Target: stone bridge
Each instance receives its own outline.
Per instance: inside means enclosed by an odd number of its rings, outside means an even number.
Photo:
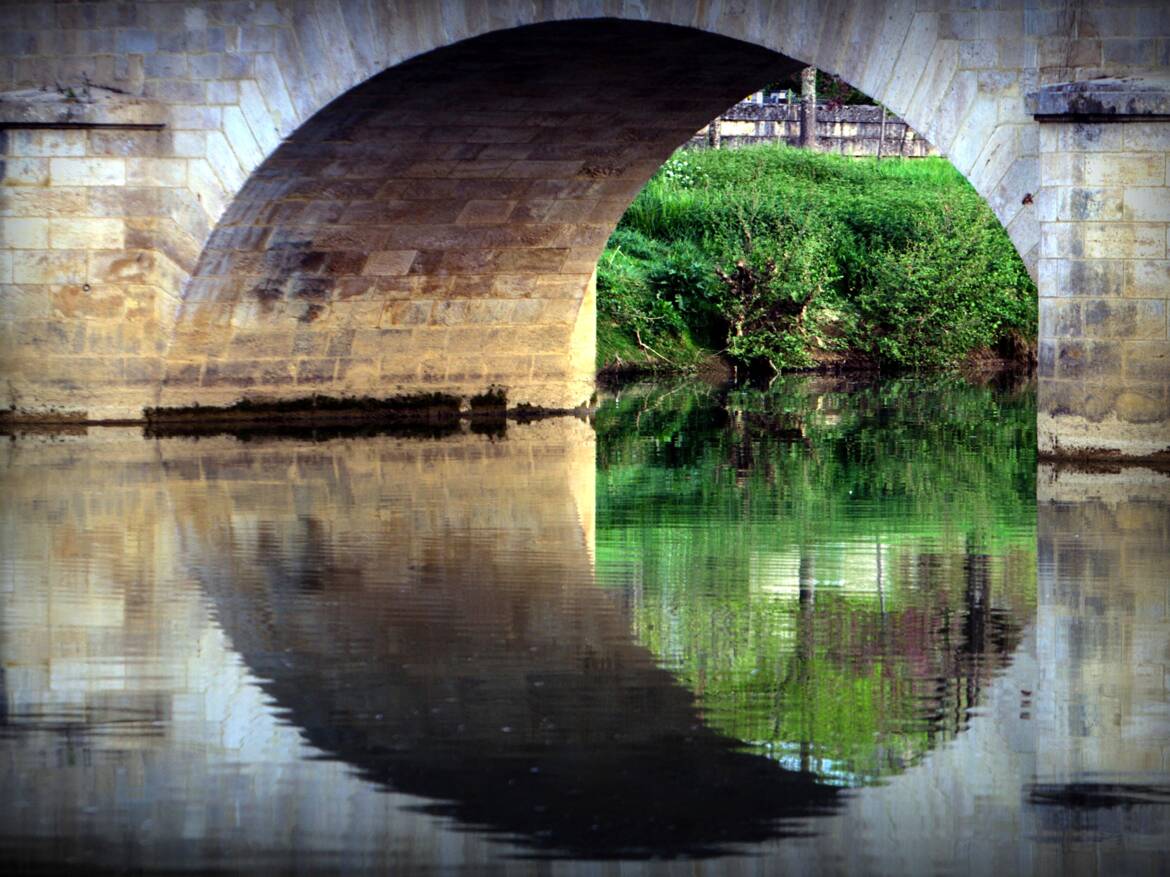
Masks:
[[[1001,0],[995,4],[936,0],[466,0],[268,0],[220,2],[12,2],[0,5],[0,122],[4,148],[0,211],[0,406],[16,416],[138,420],[147,408],[338,396],[385,398],[435,392],[467,398],[501,387],[510,403],[569,409],[589,402],[593,389],[596,258],[625,207],[660,163],[707,120],[787,67],[811,64],[840,76],[888,106],[936,145],[987,199],[1038,281],[1041,298],[1040,450],[1075,455],[1154,456],[1170,452],[1170,343],[1167,336],[1170,114],[1165,81],[1170,65],[1170,9],[1155,0]]]

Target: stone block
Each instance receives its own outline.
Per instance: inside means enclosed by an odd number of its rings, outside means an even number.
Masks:
[[[536,380],[555,381],[565,380],[572,374],[567,358],[564,354],[537,354],[532,357],[532,364],[531,377]]]
[[[126,183],[125,160],[121,158],[101,157],[66,157],[50,159],[50,176],[53,186],[120,186]]]
[[[127,158],[126,163],[126,183],[131,186],[157,186],[178,188],[186,185],[187,177],[187,161],[183,159],[167,158]]]
[[[1166,161],[1164,155],[1144,153],[1103,153],[1083,155],[1084,175],[1084,183],[1093,186],[1162,186],[1166,180]]]
[[[1083,331],[1082,308],[1080,303],[1057,299],[1042,298],[1039,304],[1039,314],[1040,336],[1047,339],[1067,337],[1080,337]]]
[[[239,103],[239,82],[232,80],[214,80],[207,83],[207,102],[212,105],[229,105]]]
[[[258,329],[243,330],[238,328],[234,330],[226,348],[228,356],[235,359],[254,360],[287,358],[293,353],[296,329],[287,326],[275,327],[266,326]]]
[[[49,247],[48,238],[48,232],[49,224],[47,219],[39,218],[0,218],[0,247],[15,250],[42,250]]]
[[[93,251],[88,254],[86,279],[93,283],[147,284],[156,282],[157,254],[150,250],[128,251]]]
[[[231,148],[226,137],[219,130],[208,132],[207,141],[206,160],[226,193],[236,193],[245,182],[250,165],[246,169]]]
[[[1170,387],[1170,346],[1164,341],[1130,341],[1124,344],[1125,376],[1138,381],[1160,383]]]
[[[1132,221],[1145,222],[1170,222],[1170,188],[1163,186],[1155,187],[1126,187],[1124,196],[1125,218]]]
[[[337,331],[331,335],[326,350],[326,355],[330,357],[348,357],[352,349],[355,333],[354,329],[350,328]]]
[[[1164,226],[1145,223],[1108,223],[1087,222],[1079,224],[1084,237],[1083,256],[1090,259],[1163,258],[1166,253],[1166,231]]]
[[[370,357],[379,356],[385,353],[404,350],[410,343],[412,334],[410,329],[396,329],[361,328],[355,330],[352,339],[350,353],[356,357]]]
[[[998,48],[996,42],[989,40],[982,40],[968,39],[958,44],[958,64],[961,69],[976,69],[995,68],[998,64]]]
[[[381,381],[387,383],[408,384],[412,383],[418,379],[418,361],[416,357],[387,354],[383,356],[379,364],[379,373]]]
[[[0,161],[0,182],[7,186],[47,186],[49,179],[49,163],[47,158],[17,158],[9,157]]]
[[[1156,383],[1143,386],[1135,384],[1131,384],[1117,394],[1113,409],[1119,419],[1130,423],[1141,424],[1160,424],[1170,419],[1170,401],[1167,397],[1164,385]]]
[[[1131,121],[1123,126],[1124,148],[1135,152],[1164,153],[1170,149],[1170,121]]]
[[[194,158],[202,158],[206,152],[206,134],[201,131],[174,131],[173,136],[173,149],[175,157]]]
[[[386,276],[406,275],[411,268],[414,258],[418,254],[418,250],[379,250],[371,253],[362,270],[363,274]]]
[[[124,359],[123,374],[125,384],[129,387],[154,387],[160,384],[163,374],[163,362],[156,356],[129,356]]]
[[[1114,69],[1119,66],[1142,67],[1148,67],[1154,63],[1155,55],[1155,42],[1146,36],[1130,38],[1108,38],[1101,40],[1103,64]]]
[[[49,226],[50,247],[54,249],[69,249],[114,250],[121,249],[125,242],[125,224],[121,219],[105,218],[77,218],[65,219],[50,219]]]
[[[1121,346],[1114,342],[1074,341],[1064,341],[1057,346],[1056,365],[1056,374],[1058,378],[1079,380],[1092,383],[1111,382],[1115,381],[1121,365]]]
[[[1167,338],[1166,302],[1161,300],[1101,300],[1083,303],[1084,336],[1095,338],[1160,339]]]
[[[87,318],[113,320],[119,320],[126,317],[127,291],[121,287],[112,285],[92,285],[71,283],[63,285],[54,285],[49,288],[50,303],[55,315],[61,318]]]
[[[423,325],[429,323],[434,301],[397,301],[389,303],[383,312],[380,326],[387,328]]]
[[[298,386],[319,386],[333,382],[336,369],[336,360],[331,358],[320,358],[318,359],[303,359],[296,362],[295,381]]]
[[[1124,293],[1127,297],[1140,298],[1170,298],[1170,260],[1161,260],[1147,259],[1125,263]]]
[[[516,201],[482,200],[469,200],[458,215],[455,221],[461,224],[492,224],[506,221],[516,206]]]
[[[1081,186],[1085,181],[1085,156],[1077,152],[1048,152],[1040,156],[1040,185],[1045,186]]]
[[[235,106],[225,106],[222,112],[223,126],[222,131],[241,168],[248,172],[262,161],[264,154],[240,108]]]
[[[10,132],[9,152],[15,156],[38,157],[83,156],[87,153],[87,139],[85,130],[17,129]]]
[[[447,372],[446,379],[453,383],[478,383],[484,379],[485,371],[485,365],[481,356],[455,356],[447,358],[446,363]]]
[[[1124,143],[1125,132],[1121,129],[1129,126],[1109,123],[1089,122],[1074,122],[1040,126],[1040,147],[1042,152],[1049,153],[1069,152],[1073,153],[1120,152],[1127,148]]]
[[[17,251],[12,254],[12,270],[14,284],[46,284],[81,283],[86,280],[87,268],[86,255],[84,251]]]
[[[24,344],[31,340],[27,329],[28,321],[46,318],[50,315],[49,299],[44,288],[39,285],[25,285],[6,283],[0,286],[0,328],[6,325],[16,325],[20,327],[20,342]],[[5,351],[0,347],[0,355]],[[12,254],[6,254],[10,259]]]
[[[1121,220],[1126,212],[1123,203],[1123,190],[1119,188],[1093,188],[1079,186],[1075,187],[1046,188],[1036,195],[1037,219],[1042,222],[1051,222],[1055,221],[1074,222],[1085,220],[1110,221]]]

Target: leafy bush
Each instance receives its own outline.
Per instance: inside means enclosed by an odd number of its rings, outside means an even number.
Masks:
[[[740,215],[740,230],[721,241],[721,256],[715,270],[722,283],[718,301],[721,314],[728,325],[726,352],[734,358],[751,365],[766,360],[772,371],[810,366],[806,334],[806,317],[837,278],[833,273],[834,261],[826,239],[813,223],[798,224],[788,221],[752,222]],[[753,236],[753,224],[759,231]]]
[[[747,363],[765,359],[778,369],[805,367],[827,352],[842,352],[891,370],[944,368],[956,364],[973,348],[992,347],[1008,336],[1036,337],[1036,290],[1008,237],[988,207],[952,166],[942,159],[888,160],[854,159],[771,145],[739,149],[677,153],[644,188],[622,219],[599,265],[599,316],[609,328],[657,346],[697,342]]]

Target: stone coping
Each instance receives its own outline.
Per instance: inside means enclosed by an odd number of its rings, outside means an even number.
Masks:
[[[1154,118],[1170,118],[1170,76],[1154,75],[1067,82],[1046,86],[1025,96],[1026,110],[1040,121],[1050,120],[1139,121]]]
[[[166,107],[148,98],[136,97],[93,85],[72,86],[61,86],[51,89],[27,89],[0,93],[0,128],[64,128],[81,127],[162,128],[166,121]]]

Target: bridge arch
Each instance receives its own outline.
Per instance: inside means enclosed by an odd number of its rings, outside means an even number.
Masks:
[[[315,394],[385,398],[431,391],[466,398],[500,387],[510,403],[569,409],[587,403],[593,391],[595,312],[594,268],[606,240],[630,201],[671,152],[727,105],[771,79],[805,65],[771,47],[771,33],[799,40],[799,30],[739,16],[676,24],[608,18],[568,20],[493,29],[414,56],[333,96],[333,92],[377,65],[376,35],[350,29],[351,52],[322,54],[322,74],[302,77],[316,104],[332,98],[274,147],[231,196],[185,290],[157,404],[166,407],[231,404],[243,397],[285,398]],[[959,113],[919,112],[927,135],[976,155],[992,133],[977,126],[958,132]],[[816,64],[864,82],[878,39],[829,56],[817,44],[800,46]],[[884,90],[895,100],[953,105],[962,79],[935,95],[933,78],[910,95],[903,77]],[[1024,251],[1034,257],[1036,227],[1023,220],[1013,227]],[[998,209],[1010,226],[1020,208],[1019,200],[1003,197]],[[300,23],[302,59],[312,58],[311,22]],[[259,150],[236,149],[255,158]]]
[[[764,58],[795,59],[836,74],[882,102],[922,133],[965,174],[1003,223],[1040,287],[1040,445],[1053,454],[1139,457],[1170,453],[1169,212],[1167,162],[1170,122],[1170,17],[1144,0],[1097,2],[1006,0],[994,8],[957,8],[948,0],[565,0],[537,3],[526,0],[254,0],[230,3],[145,1],[133,4],[3,4],[0,122],[4,162],[0,191],[0,408],[17,417],[140,418],[148,407],[330,392],[367,395],[507,387],[510,402],[562,407],[585,402],[592,365],[590,260],[602,228],[700,113],[709,116],[768,77],[748,75]],[[477,272],[496,272],[498,288],[456,291],[453,276],[470,277],[471,255],[436,257],[437,246],[412,246],[386,236],[370,266],[309,254],[358,252],[380,226],[354,208],[323,225],[360,227],[351,242],[287,236],[307,218],[272,215],[277,247],[255,250],[261,205],[296,202],[276,173],[282,162],[318,183],[313,211],[343,200],[338,169],[307,154],[330,147],[324,119],[425,65],[433,52],[465,52],[494,40],[515,40],[530,26],[594,29],[666,27],[624,59],[633,81],[585,99],[569,70],[589,71],[600,84],[605,45],[563,37],[557,107],[546,93],[531,116],[532,145],[555,155],[548,127],[564,138],[560,158],[487,158],[523,154],[524,143],[451,142],[437,132],[471,127],[447,121],[428,134],[429,161],[473,163],[484,180],[530,163],[528,182],[593,187],[596,213],[568,220],[583,198],[538,198],[503,190],[473,198],[450,220],[434,194],[435,227],[480,235],[481,252],[513,251],[502,263],[483,253]],[[643,151],[624,141],[610,157],[571,152],[571,125],[537,126],[537,115],[566,112],[570,104],[641,132]],[[409,123],[442,114],[423,88],[466,100],[450,69],[396,97],[421,115],[383,129],[401,140]],[[397,364],[363,358],[363,345],[385,357],[392,337],[368,334],[407,328],[444,346],[404,348]],[[488,137],[525,104],[513,81],[487,90],[482,79],[472,82],[507,118],[470,136]],[[651,57],[672,69],[701,97],[673,95]],[[432,193],[464,187],[433,164]],[[544,242],[515,238],[522,224],[543,225]],[[538,218],[530,201],[561,202]]]

